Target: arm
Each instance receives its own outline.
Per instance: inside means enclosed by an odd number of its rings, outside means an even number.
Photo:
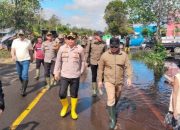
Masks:
[[[85,62],[86,64],[85,60],[85,56],[83,48],[80,55],[81,57],[81,75],[85,70]]]
[[[104,72],[105,63],[104,60],[104,55],[102,55],[98,64],[98,71],[97,76],[99,87],[102,87],[102,84]]]
[[[88,64],[90,64],[90,52],[91,46],[91,42],[88,42],[85,52],[85,59]]]
[[[46,43],[43,42],[41,47],[44,53],[45,53],[45,45],[44,44]]]
[[[177,107],[177,98],[179,86],[179,82],[177,77],[175,77],[173,87],[173,92],[172,99],[173,109],[174,117],[176,120],[178,115],[176,105]]]
[[[13,41],[11,48],[11,56],[13,61],[16,61],[16,55],[15,46],[15,42]]]
[[[56,80],[59,80],[61,71],[62,59],[62,49],[60,48],[58,52],[55,64],[54,71],[54,75],[56,76],[54,76]]]
[[[132,74],[132,69],[129,58],[128,59],[128,55],[126,55],[125,64],[125,70],[127,77],[127,85],[130,86],[131,86]]]
[[[29,46],[28,50],[29,48],[29,54],[31,58],[31,62],[33,62],[33,58],[34,60],[33,55],[33,48],[31,42],[30,42]]]

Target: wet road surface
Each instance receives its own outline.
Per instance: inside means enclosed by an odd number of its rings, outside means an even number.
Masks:
[[[90,79],[91,74],[89,68],[86,73],[87,73],[87,77],[82,77],[81,82],[79,93],[79,101],[77,111],[79,115],[79,120],[72,120],[70,117],[70,113],[64,118],[60,118],[59,114],[61,107],[58,96],[59,86],[56,86],[45,92],[44,94],[34,107],[30,110],[26,110],[30,112],[28,113],[16,129],[17,130],[108,130],[108,116],[106,108],[106,95],[99,96],[95,98],[92,98],[90,89],[91,77]],[[170,93],[171,89],[164,83],[164,79],[162,77],[157,84],[154,81],[153,72],[147,68],[144,64],[136,61],[132,61],[134,74],[133,81],[133,88],[130,90],[124,88],[121,98],[117,106],[118,116],[117,126],[117,130],[165,130],[164,123],[163,125],[164,115],[167,111]],[[19,88],[20,83],[17,79],[16,81],[17,77],[15,70],[14,65],[8,66],[1,66],[0,71],[1,74],[4,75],[3,81],[4,89],[5,96],[6,108],[5,112],[0,116],[0,130],[8,130],[12,124],[17,118],[28,106],[36,97],[42,90],[45,85],[44,81],[43,72],[39,81],[35,81],[33,78],[34,74],[35,74],[34,65],[31,65],[31,68],[29,86],[27,90],[28,95],[24,98],[21,98]],[[157,86],[153,85],[156,84]]]

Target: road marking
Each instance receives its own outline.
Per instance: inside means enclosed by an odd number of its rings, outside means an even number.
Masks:
[[[32,110],[36,105],[44,94],[45,94],[48,89],[44,88],[44,90],[43,88],[35,98],[29,105],[19,116],[12,124],[10,128],[10,130],[15,130],[19,125],[27,116]]]

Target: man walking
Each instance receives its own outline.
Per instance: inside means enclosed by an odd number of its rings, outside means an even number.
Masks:
[[[127,85],[130,86],[131,86],[132,69],[131,68],[130,62],[126,53],[122,51],[120,51],[120,42],[118,38],[111,38],[110,41],[110,49],[103,54],[99,62],[98,71],[98,88],[99,86],[100,90],[103,85],[103,78],[104,80],[105,87],[107,94],[107,106],[110,119],[110,122],[109,127],[112,129],[114,129],[116,124],[116,119],[115,106],[120,98],[121,90],[124,84],[124,76],[125,78],[124,72],[126,72],[127,78]]]
[[[57,51],[59,48],[59,44],[54,42],[53,39],[52,33],[50,32],[49,31],[46,35],[46,40],[44,43],[43,41],[42,48],[44,52],[44,57],[45,55],[44,60],[45,75],[46,83],[47,83],[46,88],[49,89],[50,89],[51,85],[55,85],[54,84],[55,81],[53,72],[56,58],[57,52]],[[52,79],[51,77],[52,74]]]
[[[103,53],[104,51],[105,53],[106,46],[104,42],[102,41],[101,34],[100,32],[95,32],[94,35],[94,39],[87,45],[86,52],[87,60],[87,64],[90,65],[92,74],[92,95],[93,97],[97,96],[97,77],[98,61],[99,61],[101,56]]]
[[[20,80],[22,84],[21,93],[22,96],[26,96],[26,90],[28,83],[28,74],[30,62],[33,62],[33,48],[30,40],[26,39],[25,36],[24,32],[21,30],[18,34],[19,36],[20,37],[14,40],[13,41],[11,49],[11,52],[12,58],[15,62],[16,60],[16,66],[19,77]]]
[[[69,85],[70,85],[71,105],[71,115],[72,119],[77,119],[78,117],[76,110],[78,101],[78,97],[79,83],[80,77],[84,70],[85,62],[84,52],[82,47],[79,44],[78,46],[76,41],[77,39],[77,34],[75,33],[71,33],[67,35],[66,40],[67,44],[66,42],[63,46],[61,46],[58,52],[56,61],[55,66],[54,72],[55,78],[56,80],[60,79],[60,75],[61,77],[60,84],[60,92],[59,90],[60,101],[62,105],[62,109],[60,113],[60,116],[63,117],[66,115],[68,108],[69,105],[67,97],[67,90]]]

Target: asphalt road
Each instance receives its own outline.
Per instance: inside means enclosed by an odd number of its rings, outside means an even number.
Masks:
[[[47,91],[42,88],[45,86],[43,72],[41,73],[41,77],[39,81],[34,80],[33,77],[35,73],[35,65],[33,64],[31,65],[30,70],[29,77],[30,75],[29,85],[27,91],[28,95],[24,98],[20,96],[20,83],[18,80],[16,72],[15,65],[4,65],[0,64],[0,73],[3,78],[3,89],[5,94],[5,98],[6,108],[4,112],[0,117],[0,130],[9,130],[13,124],[18,124],[14,128],[17,130],[108,130],[108,116],[106,108],[106,95],[95,97],[97,98],[92,98],[90,89],[91,81],[91,74],[88,68],[87,72],[81,79],[79,94],[79,99],[77,111],[79,115],[78,120],[72,120],[70,117],[70,113],[64,118],[60,118],[59,114],[61,107],[58,95],[59,87],[58,85],[54,87]],[[164,116],[161,112],[161,110],[155,106],[152,100],[140,90],[136,86],[131,90],[124,90],[120,101],[117,106],[118,112],[117,130],[165,130],[163,122]]]

